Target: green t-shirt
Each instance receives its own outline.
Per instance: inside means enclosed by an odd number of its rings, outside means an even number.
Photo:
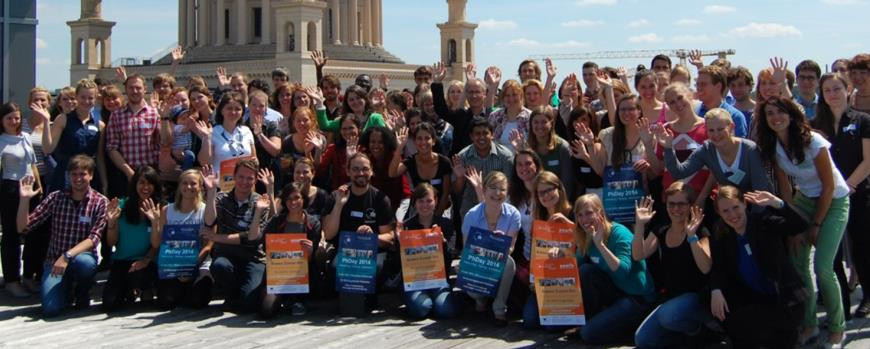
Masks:
[[[119,203],[119,207],[123,211],[118,221],[118,241],[115,247],[115,251],[112,259],[129,261],[132,260],[138,260],[144,257],[151,247],[150,235],[151,233],[151,224],[143,217],[138,224],[132,224],[126,219],[126,215],[123,210],[129,198],[122,198]]]
[[[330,121],[327,117],[326,108],[322,109],[318,109],[316,112],[317,121],[321,130],[328,132],[336,132],[340,131],[340,118],[336,118]],[[369,127],[376,126],[381,126],[385,127],[386,125],[382,115],[378,113],[371,113],[366,123],[360,133],[365,132]]]

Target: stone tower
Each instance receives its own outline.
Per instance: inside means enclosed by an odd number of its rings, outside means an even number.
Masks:
[[[474,32],[477,27],[477,24],[466,22],[466,6],[467,0],[447,0],[449,13],[447,22],[436,25],[440,29],[441,43],[441,60],[448,68],[448,79],[464,81],[465,79],[464,70],[467,65],[474,62]]]
[[[71,31],[71,52],[70,83],[73,84],[80,79],[87,78],[91,79],[97,76],[101,69],[111,67],[111,32],[115,22],[104,21],[101,16],[101,0],[81,0],[81,14],[78,20],[67,22]]]

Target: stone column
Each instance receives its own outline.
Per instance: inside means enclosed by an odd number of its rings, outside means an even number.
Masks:
[[[348,26],[348,42],[352,45],[358,46],[360,43],[359,35],[358,14],[358,0],[348,0],[348,13],[349,17]]]
[[[218,46],[224,45],[226,41],[225,38],[225,15],[224,17],[225,9],[225,0],[217,0],[216,11],[216,28],[215,32],[216,36],[215,45]]]
[[[363,0],[362,21],[362,33],[363,37],[361,41],[365,46],[372,46],[372,38],[373,34],[372,25],[372,0]]]
[[[333,34],[332,43],[335,45],[341,45],[341,36],[340,31],[341,27],[339,23],[341,20],[339,0],[329,0],[329,7],[332,13],[331,31]]]
[[[195,17],[196,17],[195,12],[194,0],[184,0],[186,3],[186,24],[186,34],[185,43],[182,47],[191,47],[194,45],[195,39],[196,24]]]
[[[373,43],[375,47],[382,47],[382,12],[381,0],[372,0],[372,15],[373,21],[372,25],[373,35]]]
[[[204,46],[209,43],[210,23],[210,18],[208,6],[209,0],[197,0],[198,4],[197,13],[197,29],[196,42],[197,46]]]
[[[262,0],[261,11],[261,44],[266,45],[271,44],[271,21],[272,17],[271,4],[271,0]]]
[[[178,37],[177,41],[179,46],[185,47],[186,43],[187,33],[186,34],[188,17],[186,4],[187,0],[178,0]]]
[[[248,13],[247,0],[234,0],[236,5],[235,11],[237,28],[236,29],[236,36],[235,45],[246,45],[248,42],[248,33],[249,29],[248,22],[249,15]]]

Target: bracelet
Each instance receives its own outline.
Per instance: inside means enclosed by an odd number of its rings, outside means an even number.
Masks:
[[[696,235],[692,235],[687,237],[687,241],[689,244],[698,242],[699,241],[699,237]]]

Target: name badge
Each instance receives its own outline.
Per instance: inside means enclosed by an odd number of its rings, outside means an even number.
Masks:
[[[85,216],[80,216],[79,218],[79,222],[82,223],[88,224],[91,223],[91,217]]]
[[[690,143],[692,144],[688,144],[687,147],[688,150],[694,150],[700,147],[700,145],[696,143]]]
[[[548,166],[558,166],[559,164],[559,160],[557,159],[555,160],[550,160],[547,162]]]
[[[749,244],[748,243],[744,245],[744,247],[746,251],[747,255],[751,256],[752,254],[752,252]]]
[[[430,180],[430,184],[433,185],[438,185],[442,184],[442,179],[438,178]]]
[[[590,258],[592,262],[597,264],[598,262],[599,264],[600,258],[598,257],[593,257],[595,256],[591,257]]]
[[[350,214],[351,217],[358,218],[363,218],[364,216],[363,212],[359,211],[351,211]]]
[[[728,177],[728,180],[733,183],[739,185],[746,174],[745,172],[739,169],[735,169],[732,174]]]
[[[592,171],[593,170],[589,167],[580,167],[580,172],[583,173],[591,173]]]
[[[97,125],[95,125],[91,124],[87,126],[87,130],[90,132],[98,132],[98,130],[99,130]]]

